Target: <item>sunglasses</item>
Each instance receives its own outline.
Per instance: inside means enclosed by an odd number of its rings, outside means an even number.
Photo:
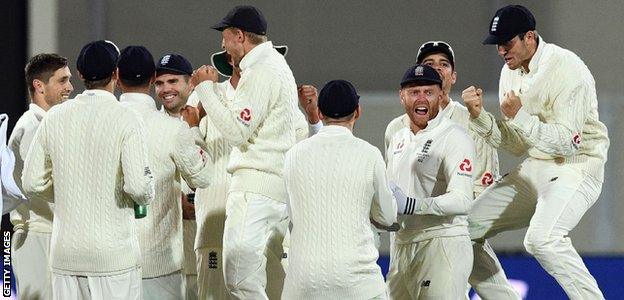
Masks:
[[[455,57],[455,55],[453,50],[449,44],[443,41],[430,41],[421,45],[418,51],[417,57],[420,57],[422,52],[426,49],[429,48],[436,47],[445,49],[449,51],[453,60]]]

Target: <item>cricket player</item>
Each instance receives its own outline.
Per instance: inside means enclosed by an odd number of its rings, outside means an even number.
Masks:
[[[154,183],[148,161],[142,121],[137,119],[135,114],[120,104],[113,93],[118,76],[117,63],[119,53],[113,45],[105,41],[97,41],[88,44],[82,48],[77,61],[77,69],[87,89],[75,98],[50,109],[42,121],[32,142],[25,162],[22,177],[22,186],[29,199],[54,199],[54,224],[52,229],[50,258],[53,299],[142,299],[140,253],[134,217],[133,203],[148,204],[154,199]]]
[[[199,133],[199,121],[198,112],[194,107],[198,104],[193,101],[193,86],[190,82],[190,77],[193,71],[191,63],[184,56],[177,54],[167,54],[159,59],[156,69],[157,76],[154,85],[158,101],[162,104],[162,112],[180,121],[186,122],[190,127],[195,138]],[[197,228],[194,203],[190,202],[188,198],[192,191],[182,178],[181,183],[182,191],[180,197],[182,204],[182,222],[183,232],[184,262],[182,270],[183,278],[183,285],[187,298],[193,299],[198,296],[197,277],[197,270],[195,253],[192,249],[197,235]],[[204,141],[195,139],[195,143],[202,148],[206,147]],[[212,186],[215,179],[211,179]]]
[[[214,174],[214,183],[205,189],[197,189],[197,209],[198,231],[195,248],[197,256],[199,296],[200,299],[229,299],[223,276],[222,252],[223,246],[223,233],[226,214],[226,202],[231,176],[226,170],[231,156],[237,157],[241,155],[239,150],[231,146],[212,122],[209,116],[202,116],[199,126],[200,132],[199,139],[204,140],[209,153],[213,154]],[[273,238],[265,253],[267,260],[267,273],[272,275],[267,276],[267,284],[265,289],[270,299],[280,299],[285,274],[281,264],[285,262],[287,258],[282,258],[286,251],[278,239]],[[225,51],[212,54],[211,59],[212,64],[221,75],[228,78],[224,81],[220,82],[217,86],[218,91],[227,102],[231,102],[241,77],[241,68],[234,65],[230,55]],[[305,120],[299,117],[296,124],[297,140],[307,137]],[[279,53],[285,56],[287,52],[287,46],[273,46]],[[287,232],[275,232],[276,235],[287,235]],[[288,237],[284,237],[284,244],[287,244]],[[196,93],[192,93],[190,98],[196,97]]]
[[[182,269],[184,257],[183,246],[182,203],[180,199],[181,191],[181,177],[192,187],[208,187],[212,170],[204,158],[204,151],[195,144],[194,137],[187,124],[158,111],[154,100],[149,94],[156,72],[153,56],[144,46],[128,46],[121,53],[118,64],[119,72],[119,86],[123,93],[120,97],[120,102],[140,115],[146,125],[146,137],[150,164],[157,186],[155,198],[148,208],[147,216],[137,221],[142,257],[142,279],[144,299],[182,299],[185,293],[182,289],[183,279]],[[183,108],[182,115],[186,113],[187,108]]]
[[[335,80],[327,83],[320,92],[318,106],[325,124],[319,133],[299,143],[287,152],[284,167],[284,176],[289,197],[288,204],[292,225],[289,265],[282,299],[388,299],[380,268],[376,263],[378,252],[374,244],[373,233],[370,229],[370,219],[390,227],[396,220],[396,205],[387,184],[383,158],[379,150],[368,143],[353,136],[352,129],[361,112],[358,95],[352,84],[343,80]]]
[[[467,218],[473,199],[473,177],[475,152],[473,140],[461,126],[450,120],[440,108],[440,102],[443,97],[442,80],[438,72],[429,66],[415,65],[407,70],[401,82],[400,99],[410,120],[410,127],[401,129],[392,138],[388,152],[388,179],[394,184],[393,191],[398,207],[400,230],[395,234],[391,266],[387,277],[391,299],[460,299],[464,297],[469,275],[472,268],[472,246],[468,235]]]
[[[35,199],[19,206],[16,210],[11,212],[10,217],[14,230],[12,249],[12,266],[16,276],[18,293],[22,299],[52,299],[51,278],[49,258],[50,240],[52,232],[52,223],[54,217],[52,199]],[[42,53],[31,58],[25,68],[26,80],[31,101],[29,108],[20,118],[17,122],[10,137],[8,147],[15,155],[15,166],[13,176],[18,187],[22,186],[21,178],[25,159],[32,141],[39,126],[47,111],[52,107],[68,99],[73,90],[70,80],[72,75],[69,68],[67,58],[54,54]]]
[[[213,28],[222,32],[222,45],[234,62],[241,70],[241,78],[231,103],[226,102],[225,97],[217,92],[218,73],[213,67],[203,66],[194,72],[193,81],[198,96],[209,117],[232,146],[237,147],[241,155],[230,161],[228,170],[232,175],[227,202],[223,250],[226,287],[234,299],[268,299],[265,291],[266,279],[266,263],[265,250],[273,237],[282,243],[279,233],[285,231],[287,215],[285,201],[287,196],[282,175],[284,156],[296,141],[295,121],[299,113],[297,106],[297,89],[293,75],[284,57],[275,50],[266,35],[266,20],[257,8],[250,6],[237,6]]]
[[[499,99],[503,120],[495,120],[493,115],[483,109],[482,90],[472,86],[463,91],[462,97],[471,115],[471,127],[495,147],[502,148],[518,156],[529,155],[518,167],[477,198],[469,217],[470,237],[478,243],[501,232],[529,226],[524,241],[525,249],[535,257],[545,270],[554,277],[571,299],[600,299],[604,298],[596,282],[573,247],[568,234],[597,199],[601,191],[609,141],[605,125],[599,121],[594,79],[587,67],[579,57],[570,51],[544,41],[535,30],[535,19],[528,9],[519,5],[509,5],[498,10],[490,22],[489,34],[483,43],[497,45],[498,54],[506,61],[501,71],[499,86]],[[489,299],[504,299],[500,294],[489,295],[504,279],[497,275],[498,269],[486,274],[473,273],[472,277],[479,278],[484,286],[474,285],[480,295]],[[475,266],[497,260],[495,255],[483,255],[483,250],[475,247]]]

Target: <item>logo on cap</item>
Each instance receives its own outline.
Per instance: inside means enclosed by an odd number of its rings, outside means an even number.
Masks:
[[[414,72],[415,76],[422,76],[424,72],[424,68],[421,66],[417,66],[419,67],[416,67]]]
[[[163,65],[169,64],[168,63],[170,59],[171,55],[165,55],[161,60],[160,64]]]
[[[491,29],[490,31],[492,32],[496,32],[499,19],[499,18],[497,15],[493,20],[492,24]]]

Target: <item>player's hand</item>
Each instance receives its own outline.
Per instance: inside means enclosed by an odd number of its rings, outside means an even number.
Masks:
[[[195,220],[196,216],[195,215],[195,211],[194,204],[189,202],[187,198],[187,194],[181,193],[182,209],[183,219],[188,220]]]
[[[181,109],[181,115],[184,121],[188,123],[189,127],[195,127],[199,126],[200,121],[200,117],[199,110],[193,106],[187,105]]]
[[[471,118],[476,118],[480,115],[483,105],[483,101],[482,97],[483,93],[482,89],[474,87],[475,86],[471,86],[467,88],[462,92],[462,98],[464,103],[470,114]]]
[[[515,93],[512,89],[511,91],[507,93],[504,95],[504,99],[500,105],[502,114],[506,117],[512,119],[514,118],[522,106],[522,103],[520,99]]]
[[[205,81],[209,81],[216,82],[218,81],[218,74],[215,68],[211,66],[203,65],[201,67],[194,71],[191,77],[191,84],[196,87],[197,86],[201,83]]]
[[[397,204],[397,211],[398,215],[402,215],[406,214],[406,210],[407,200],[408,198],[400,187],[394,182],[390,182],[389,184],[394,198]]]
[[[309,124],[315,124],[319,122],[318,107],[318,93],[317,88],[311,85],[303,85],[298,87],[298,96],[300,105],[304,108]]]
[[[199,112],[199,118],[200,120],[204,118],[207,114],[201,102],[202,101],[198,102],[197,108]]]

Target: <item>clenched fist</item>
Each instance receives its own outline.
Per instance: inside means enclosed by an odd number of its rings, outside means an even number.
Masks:
[[[196,87],[197,86],[201,83],[205,81],[210,81],[217,82],[218,80],[218,74],[215,68],[211,66],[202,65],[202,66],[193,72],[191,79],[191,84]]]
[[[501,111],[504,116],[511,119],[515,117],[517,113],[520,109],[522,107],[522,103],[520,99],[515,93],[512,89],[510,92],[504,94],[504,98],[500,106],[501,107]]]
[[[200,121],[199,113],[198,109],[192,106],[188,105],[187,105],[181,109],[180,113],[182,117],[183,120],[188,123],[189,127],[196,127],[199,125]]]
[[[300,105],[304,108],[309,123],[314,124],[318,123],[319,119],[318,112],[318,93],[316,87],[309,85],[303,85],[298,88],[298,96]]]
[[[483,93],[482,89],[474,87],[475,86],[471,86],[467,88],[462,92],[462,98],[464,103],[470,114],[471,118],[476,118],[480,115],[483,105],[483,101],[482,97]]]

